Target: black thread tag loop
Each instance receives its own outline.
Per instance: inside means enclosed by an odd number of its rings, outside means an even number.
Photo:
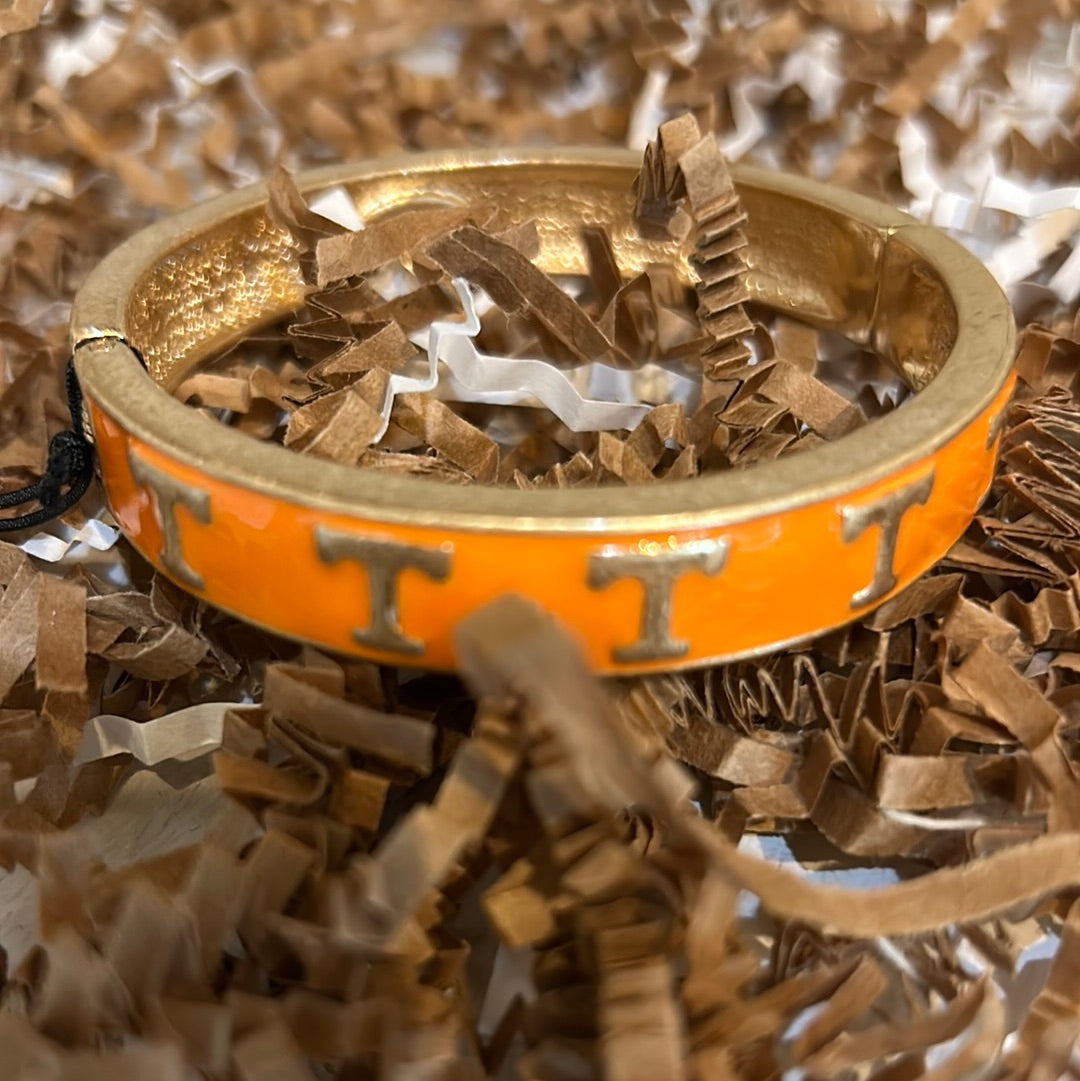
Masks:
[[[65,383],[72,428],[55,434],[49,444],[45,472],[40,479],[29,485],[0,495],[0,509],[12,508],[35,502],[39,504],[39,509],[15,517],[0,519],[0,533],[31,528],[52,520],[77,503],[86,492],[93,478],[93,448],[84,437],[82,427],[82,396],[72,359],[68,360],[65,373]]]

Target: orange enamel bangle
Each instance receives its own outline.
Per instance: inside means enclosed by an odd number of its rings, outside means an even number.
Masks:
[[[185,407],[168,393],[197,364],[252,330],[301,306],[306,292],[292,240],[267,215],[265,186],[237,191],[155,224],[116,249],[89,277],[75,301],[71,329],[74,361],[109,506],[130,542],[158,569],[203,600],[281,634],[383,662],[453,669],[452,629],[461,617],[507,590],[533,598],[573,628],[597,671],[632,674],[725,661],[792,644],[862,615],[916,578],[942,556],[969,523],[992,479],[999,423],[1012,386],[1014,327],[1007,301],[987,271],[963,247],[892,208],[818,183],[748,167],[733,172],[749,220],[750,290],[755,301],[873,345],[918,392],[899,408],[835,442],[760,466],[650,487],[535,490],[451,486],[412,476],[386,476],[306,457],[224,427]],[[640,159],[624,151],[530,149],[414,155],[305,173],[298,182],[306,194],[341,184],[366,222],[420,204],[498,206],[538,222],[542,270],[582,274],[586,265],[579,227],[588,221],[607,227],[624,274],[661,259],[687,265],[675,245],[642,240],[633,229],[631,187]]]

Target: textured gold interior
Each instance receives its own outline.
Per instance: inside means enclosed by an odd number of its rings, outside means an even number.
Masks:
[[[749,220],[749,287],[754,300],[878,346],[914,386],[922,387],[945,361],[956,338],[956,311],[943,280],[924,258],[891,238],[891,228],[905,219],[898,214],[888,221],[871,220],[736,177]],[[305,294],[297,248],[285,230],[270,219],[261,200],[230,212],[204,215],[198,229],[189,228],[169,244],[164,222],[154,227],[159,247],[154,261],[128,260],[134,270],[120,327],[114,329],[138,351],[155,380],[171,387],[196,364],[247,332],[302,305]],[[649,262],[675,262],[689,276],[685,248],[673,243],[647,242],[638,237],[631,221],[633,167],[620,163],[545,162],[443,167],[349,178],[347,185],[363,220],[370,221],[418,205],[496,207],[513,220],[536,219],[541,245],[538,264],[548,272],[582,273],[586,255],[580,237],[582,225],[601,225],[609,231],[623,273],[630,275]]]
[[[125,336],[144,361],[154,379],[170,386],[193,366],[251,329],[302,304],[305,294],[296,245],[289,234],[260,208],[216,224],[207,234],[178,247],[140,276],[130,295]]]

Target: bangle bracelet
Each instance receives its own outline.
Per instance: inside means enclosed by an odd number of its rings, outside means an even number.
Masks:
[[[887,206],[821,184],[751,167],[732,171],[748,217],[749,289],[753,300],[872,345],[919,391],[898,409],[834,442],[762,465],[649,487],[527,490],[454,485],[326,463],[251,438],[195,413],[168,394],[196,364],[259,326],[300,307],[307,295],[295,246],[267,214],[265,185],[236,191],[151,226],[119,247],[88,278],[75,301],[71,330],[74,359],[109,506],[131,543],[168,577],[206,601],[277,633],[388,663],[453,669],[452,629],[460,617],[505,591],[529,595],[575,630],[597,671],[627,673],[673,669],[755,655],[841,625],[891,596],[937,561],[968,525],[991,481],[1000,420],[1013,384],[1014,325],[1006,299],[979,261],[944,235]],[[673,243],[643,240],[633,230],[631,188],[640,160],[629,151],[532,150],[414,155],[305,173],[297,181],[305,194],[343,184],[366,222],[416,204],[492,207],[538,222],[541,269],[561,273],[584,272],[583,222],[607,227],[624,274],[656,261],[677,261],[690,280],[686,259]]]

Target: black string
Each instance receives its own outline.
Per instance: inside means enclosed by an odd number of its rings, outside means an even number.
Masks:
[[[69,359],[64,375],[72,430],[61,431],[52,437],[48,450],[46,468],[42,477],[32,484],[0,495],[0,510],[37,502],[40,509],[15,517],[0,519],[0,532],[16,531],[40,525],[58,516],[78,502],[86,492],[93,478],[93,449],[83,434],[82,418],[83,400],[73,362]]]

